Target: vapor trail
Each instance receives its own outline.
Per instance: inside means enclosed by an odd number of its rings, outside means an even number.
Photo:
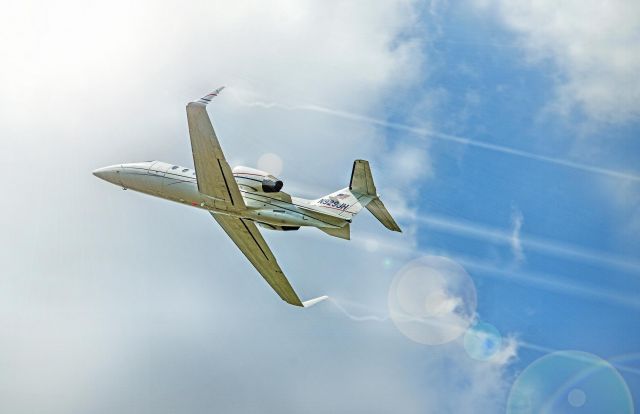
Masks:
[[[611,177],[640,182],[640,176],[633,174],[576,162],[567,159],[545,156],[505,146],[478,141],[467,138],[435,131],[428,129],[395,122],[391,122],[367,116],[310,104],[296,105],[286,105],[274,102],[244,102],[236,96],[239,102],[244,106],[267,108],[275,108],[292,111],[299,110],[321,113],[355,121],[381,126],[387,128],[405,131],[421,136],[428,137],[470,146],[482,149],[529,159]]]
[[[343,300],[339,301],[331,297],[327,300],[332,303],[339,311],[353,321],[358,322],[385,322],[389,320],[389,316],[387,315],[382,316],[374,315],[371,309],[363,305]],[[356,306],[363,309],[370,313],[363,315],[355,315],[348,311],[340,302],[347,302],[352,306]]]
[[[580,296],[589,299],[594,299],[621,305],[640,311],[640,297],[625,296],[615,293],[586,287],[572,281],[566,280],[561,280],[555,275],[547,275],[536,273],[525,272],[521,270],[513,270],[502,268],[496,266],[471,259],[453,256],[452,258],[466,268],[482,271],[489,277],[498,277],[507,280],[523,283],[547,290],[572,295]]]
[[[328,300],[343,314],[353,321],[358,322],[387,322],[390,318],[389,314],[382,316],[376,315],[374,310],[364,305],[342,299],[338,300],[330,297]],[[434,327],[448,327],[459,328],[460,326],[455,324],[426,317],[422,317],[405,314],[398,314],[395,319],[397,321],[421,323],[423,326]],[[364,314],[362,315],[356,315],[346,309],[347,308],[340,303],[348,303],[350,307],[357,307],[363,310]]]
[[[562,243],[547,239],[528,236],[520,234],[520,240],[522,247],[547,254],[568,258],[574,258],[583,261],[607,265],[640,273],[640,262],[595,250],[578,247],[570,244]],[[429,214],[410,218],[414,221],[432,228],[489,241],[508,244],[512,243],[513,235],[509,232],[486,226],[433,214]]]
[[[242,105],[253,107],[274,108],[289,110],[303,110],[317,112],[337,116],[343,118],[406,131],[425,136],[432,136],[462,144],[550,163],[593,173],[640,182],[640,176],[636,175],[578,163],[563,159],[543,156],[503,146],[480,142],[469,139],[393,122],[389,122],[358,114],[328,108],[316,105],[286,105],[274,102],[245,102],[235,96]],[[593,250],[578,247],[568,244],[556,242],[546,239],[531,237],[524,237],[520,240],[525,247],[541,252],[559,256],[576,258],[590,262],[600,263],[640,273],[640,262]],[[435,228],[453,231],[464,235],[484,238],[496,242],[512,242],[512,236],[496,229],[435,215],[419,217],[412,217],[412,219]]]
[[[484,276],[491,277],[531,286],[548,291],[581,297],[587,299],[600,301],[631,308],[636,311],[640,310],[640,297],[631,295],[623,295],[616,292],[606,291],[581,285],[581,281],[572,276],[565,276],[549,273],[544,274],[527,272],[520,269],[515,269],[470,258],[453,254],[449,252],[428,250],[421,250],[392,244],[381,240],[376,242],[380,249],[403,253],[412,257],[418,257],[424,255],[446,255],[468,269],[484,272]],[[352,238],[355,247],[368,251],[368,238],[360,236]]]
[[[581,285],[581,281],[572,276],[565,276],[549,273],[544,274],[527,272],[521,269],[480,261],[472,258],[456,255],[446,251],[422,250],[390,243],[382,240],[376,242],[380,249],[402,253],[411,257],[417,257],[425,255],[442,255],[447,256],[469,269],[484,272],[485,276],[502,279],[516,283],[525,284],[536,288],[563,294],[577,296],[593,300],[597,300],[634,309],[640,311],[640,297],[631,295],[623,295],[616,292],[606,291]],[[351,239],[355,247],[368,251],[367,243],[370,238],[357,236]]]
[[[560,350],[555,349],[539,345],[524,341],[518,341],[518,345],[521,347],[545,354],[548,354],[560,351]],[[619,358],[614,357],[612,358],[604,358],[604,360],[619,370],[637,375],[640,375],[640,370],[634,368],[619,364],[618,361]],[[570,358],[573,357],[569,354],[565,354],[566,357]]]
[[[339,311],[349,319],[356,322],[377,322],[381,323],[389,321],[390,319],[388,315],[382,316],[375,315],[369,307],[358,303],[342,299],[339,301],[330,297],[329,300]],[[517,338],[516,343],[518,348],[524,348],[544,354],[548,354],[560,351],[558,350],[518,339]],[[617,358],[604,359],[617,369],[624,372],[640,375],[640,370],[620,364],[617,360]],[[351,307],[357,307],[369,312],[369,313],[361,315],[355,315],[347,310],[340,302],[348,303]],[[425,326],[429,326],[429,324],[425,324]]]

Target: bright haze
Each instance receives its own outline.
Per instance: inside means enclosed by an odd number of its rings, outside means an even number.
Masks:
[[[640,400],[640,86],[640,11],[635,1],[579,2],[373,0],[369,1],[65,1],[14,1],[0,6],[0,160],[5,176],[0,222],[0,413],[200,413],[204,412],[343,413],[511,412],[524,385],[549,379],[544,368],[572,361],[608,361],[600,379],[616,390],[618,413]],[[227,87],[207,108],[229,163],[264,169],[284,180],[284,191],[312,199],[348,185],[353,159],[369,159],[379,192],[404,233],[390,233],[369,214],[358,215],[351,227],[351,242],[330,237],[315,229],[262,233],[300,297],[328,295],[331,299],[310,309],[293,308],[280,300],[206,212],[111,186],[90,174],[96,168],[117,163],[157,160],[193,167],[184,105],[223,85]],[[540,391],[545,403],[592,412],[606,396],[587,382]]]

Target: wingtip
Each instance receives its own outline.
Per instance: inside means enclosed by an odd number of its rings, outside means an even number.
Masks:
[[[208,94],[196,101],[195,102],[205,105],[209,104],[213,98],[217,96],[221,92],[225,89],[225,86],[221,86],[212,92]]]
[[[302,302],[303,306],[303,307],[308,308],[315,305],[320,302],[321,302],[329,298],[329,297],[325,295],[320,297],[319,297]]]

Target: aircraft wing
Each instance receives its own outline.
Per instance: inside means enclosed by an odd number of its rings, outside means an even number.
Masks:
[[[228,208],[236,210],[241,210],[246,208],[238,186],[233,176],[232,171],[225,158],[209,117],[206,111],[206,105],[224,88],[220,88],[195,102],[190,102],[186,107],[190,138],[198,188],[201,193],[221,202]]]
[[[248,220],[235,217],[211,213],[213,217],[268,283],[284,301],[295,306],[308,307],[318,302],[327,298],[326,296],[302,302],[283,273],[269,247],[254,223]]]

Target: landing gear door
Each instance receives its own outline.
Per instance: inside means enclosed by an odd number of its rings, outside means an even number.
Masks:
[[[161,162],[153,162],[147,171],[148,178],[147,178],[149,190],[155,193],[161,193],[164,185],[166,172],[171,165]]]

